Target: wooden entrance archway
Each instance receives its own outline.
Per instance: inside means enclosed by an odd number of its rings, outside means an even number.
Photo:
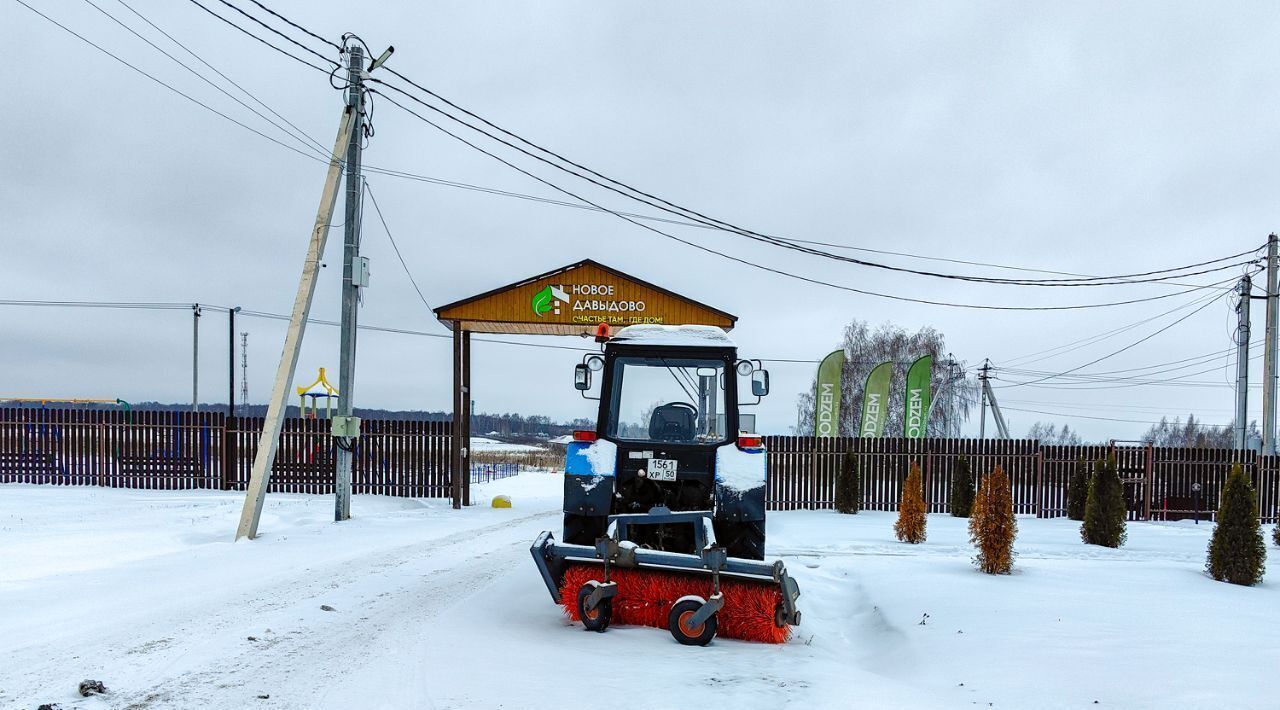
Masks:
[[[453,332],[453,412],[452,495],[454,509],[470,503],[470,415],[471,411],[470,346],[472,333],[527,335],[593,335],[601,322],[615,328],[638,324],[683,325],[711,325],[730,331],[738,319],[733,315],[588,259],[436,308],[436,318]]]

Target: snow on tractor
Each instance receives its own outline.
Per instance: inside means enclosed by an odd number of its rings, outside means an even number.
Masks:
[[[600,373],[599,408],[596,431],[577,431],[568,447],[565,466],[563,542],[557,543],[550,531],[539,536],[531,551],[554,600],[589,629],[604,631],[611,622],[666,627],[680,643],[703,645],[716,636],[782,643],[801,616],[795,605],[800,590],[781,562],[764,563],[766,456],[761,436],[746,431],[738,408],[757,404],[769,391],[768,374],[758,361],[738,360],[734,343],[718,327],[639,325],[623,328],[612,338],[602,325],[597,340],[605,343],[602,354],[588,354],[575,369],[575,387],[590,400],[594,373]],[[749,402],[740,402],[739,383],[749,384]]]

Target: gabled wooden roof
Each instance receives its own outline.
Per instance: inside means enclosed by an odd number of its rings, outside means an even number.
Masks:
[[[588,259],[434,309],[439,320],[452,330],[459,323],[466,331],[490,333],[569,335],[591,332],[603,321],[615,328],[644,323],[671,325],[699,324],[731,329],[737,320],[735,316]]]

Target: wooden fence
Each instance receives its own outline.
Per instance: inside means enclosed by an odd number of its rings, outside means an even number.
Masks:
[[[0,481],[149,489],[206,489],[243,490],[247,484],[264,419],[227,417],[222,413],[89,411],[22,408],[0,409]],[[365,420],[353,467],[353,492],[418,497],[450,497],[450,455],[451,439],[448,422]],[[332,493],[336,465],[327,420],[286,419],[274,463],[270,490],[279,492]]]
[[[1231,464],[1239,459],[1251,476],[1259,495],[1259,517],[1276,522],[1280,506],[1280,458],[1222,449],[1167,448],[1138,445],[1047,446],[1033,440],[926,439],[922,440],[766,436],[769,457],[768,505],[773,510],[832,509],[836,476],[848,452],[854,453],[862,474],[864,508],[871,510],[896,510],[910,462],[920,462],[929,512],[948,512],[949,491],[958,459],[965,455],[975,476],[985,474],[999,463],[1010,476],[1016,513],[1050,517],[1065,515],[1067,485],[1076,462],[1083,458],[1088,464],[1114,450],[1132,519],[1175,519],[1193,516],[1197,497],[1192,484],[1200,484],[1200,510],[1210,519]],[[246,488],[263,418],[230,418],[220,413],[91,411],[0,407],[0,483],[13,482],[151,489],[201,488],[239,491]],[[353,492],[416,497],[450,497],[452,440],[449,422],[364,420],[353,470]],[[326,420],[286,419],[271,478],[273,492],[332,493],[335,463]]]
[[[1016,513],[1050,517],[1065,516],[1067,484],[1079,459],[1091,467],[1094,461],[1114,451],[1131,519],[1180,519],[1194,516],[1198,498],[1202,517],[1211,520],[1231,465],[1238,460],[1251,477],[1259,497],[1259,514],[1264,522],[1280,522],[1280,457],[1225,449],[1170,448],[1120,442],[1103,445],[1063,446],[1043,445],[1033,440],[926,439],[920,440],[768,436],[764,442],[769,453],[768,504],[772,510],[829,509],[833,507],[835,480],[848,452],[853,454],[861,473],[863,509],[896,511],[910,463],[920,463],[928,512],[949,512],[949,494],[958,458],[965,456],[975,477],[988,473],[998,464],[1009,474]],[[1198,496],[1192,485],[1199,483]]]

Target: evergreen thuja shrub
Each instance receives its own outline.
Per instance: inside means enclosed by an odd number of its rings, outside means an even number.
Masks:
[[[951,515],[955,517],[965,518],[970,517],[975,498],[974,482],[967,457],[962,455],[957,460],[951,486],[949,506]]]
[[[862,488],[860,470],[857,457],[854,453],[848,451],[843,458],[841,467],[837,473],[835,487],[834,506],[838,512],[846,514],[855,514],[861,509],[861,492]]]
[[[918,462],[913,461],[902,491],[899,509],[899,515],[894,527],[895,534],[900,541],[916,544],[926,541],[926,508],[923,498],[922,476]]]
[[[1276,546],[1280,547],[1280,520],[1278,520],[1276,525],[1273,531],[1273,541]]]
[[[1067,517],[1071,520],[1080,521],[1084,520],[1089,484],[1089,474],[1088,465],[1084,458],[1080,457],[1076,462],[1068,482],[1066,506]]]
[[[1214,531],[1208,549],[1206,572],[1216,580],[1243,585],[1252,585],[1261,581],[1265,570],[1264,565],[1266,550],[1260,523],[1257,516],[1257,503],[1254,488],[1240,464],[1236,463],[1232,468],[1222,492]]]
[[[1082,539],[1085,543],[1114,548],[1120,547],[1127,540],[1126,523],[1126,510],[1122,484],[1118,475],[1115,456],[1113,452],[1105,459],[1097,462],[1089,483],[1081,532]]]
[[[1010,481],[1001,466],[997,465],[993,472],[984,478],[980,486],[974,508],[974,514],[970,519],[970,541],[977,549],[974,562],[980,570],[988,574],[1009,574],[1012,570],[1014,555],[1013,545],[1017,532],[1017,524],[1013,506]]]

